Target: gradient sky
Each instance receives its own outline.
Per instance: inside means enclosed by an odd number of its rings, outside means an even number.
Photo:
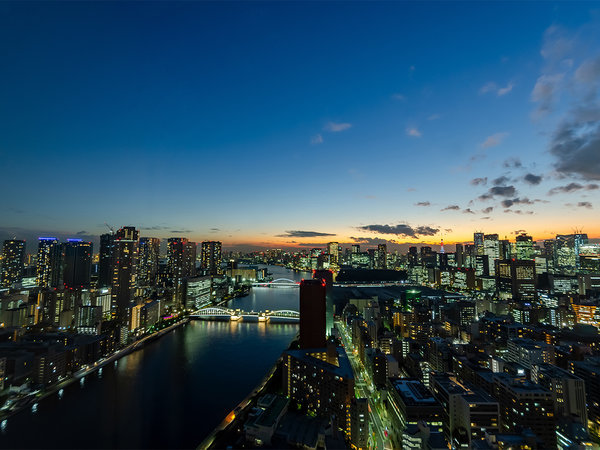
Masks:
[[[220,239],[227,245],[310,245],[330,240],[372,242],[378,239],[400,242],[470,241],[474,229],[509,237],[524,229],[538,239],[580,228],[592,237],[600,237],[600,98],[600,2],[157,2],[0,2],[0,189],[0,236],[33,239],[40,234],[94,236],[107,231],[104,224],[137,226],[145,236]]]

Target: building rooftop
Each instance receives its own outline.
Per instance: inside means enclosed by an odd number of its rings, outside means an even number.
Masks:
[[[467,384],[463,382],[453,375],[437,375],[433,377],[436,383],[450,395],[459,395],[466,398],[469,402],[478,403],[494,403],[497,401],[480,388]]]
[[[345,350],[341,347],[336,348],[338,359],[338,366],[336,366],[313,356],[311,354],[319,351],[325,353],[327,352],[327,348],[325,347],[321,349],[311,349],[289,350],[285,351],[284,354],[288,354],[299,360],[305,361],[315,366],[334,374],[347,379],[354,379],[354,374]]]
[[[438,403],[431,392],[421,381],[413,379],[399,379],[395,380],[392,380],[392,384],[395,389],[402,399],[405,405],[410,406],[434,405]]]

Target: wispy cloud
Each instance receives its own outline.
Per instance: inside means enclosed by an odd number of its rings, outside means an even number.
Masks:
[[[441,114],[436,113],[431,115],[426,119],[430,121],[441,119]]]
[[[475,186],[482,185],[486,185],[488,181],[488,178],[486,177],[478,177],[480,178],[475,178],[470,181],[470,184]]]
[[[294,230],[286,230],[284,234],[277,235],[276,237],[292,237],[299,238],[314,237],[318,237],[335,236],[335,234],[330,233],[318,232],[314,231]]]
[[[419,202],[415,203],[415,206],[426,207],[430,206],[432,204],[428,201],[421,201],[423,202]]]
[[[566,185],[553,188],[548,192],[548,195],[553,195],[563,193],[570,193],[579,191],[584,190],[596,190],[600,189],[600,185],[594,183],[590,183],[586,185],[583,185],[579,183],[573,182]]]
[[[417,137],[421,137],[422,135],[422,133],[415,127],[407,127],[406,129],[406,133],[408,136]]]
[[[405,101],[406,99],[406,98],[403,94],[397,93],[396,93],[392,95],[392,98],[399,101]]]
[[[348,123],[329,122],[322,128],[326,131],[333,132],[339,132],[347,130],[352,127],[352,124]]]
[[[457,205],[450,205],[446,207],[442,209],[440,210],[442,211],[459,210],[460,210],[460,207]]]
[[[501,144],[504,139],[508,136],[508,133],[504,132],[500,132],[494,134],[487,137],[483,143],[481,143],[481,148],[485,149],[497,146]]]
[[[323,138],[321,134],[316,134],[316,135],[312,137],[310,143],[313,145],[317,145],[323,143]]]
[[[481,95],[489,93],[495,93],[499,97],[503,96],[511,92],[514,86],[514,82],[509,82],[505,87],[501,87],[495,82],[491,81],[483,85],[479,90],[479,92]]]

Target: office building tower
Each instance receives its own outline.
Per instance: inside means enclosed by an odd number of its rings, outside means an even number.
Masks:
[[[185,280],[195,275],[196,244],[187,240],[186,238],[169,238],[167,246],[167,270],[170,282],[173,289],[173,299],[178,307],[182,307],[185,302]]]
[[[364,449],[368,448],[369,428],[369,406],[367,398],[356,398],[352,400],[351,407],[351,438],[350,440],[353,448],[360,449]]]
[[[136,279],[136,271],[138,240],[139,232],[133,227],[123,227],[116,232],[114,236],[113,259],[113,267],[112,288],[111,292],[112,298],[112,316],[125,329],[129,327],[129,308],[133,298],[133,291],[135,287]]]
[[[537,299],[535,260],[497,260],[495,264],[496,280],[496,287],[502,298],[511,298],[517,301],[522,300],[532,300]]]
[[[2,257],[2,270],[0,283],[2,287],[7,288],[11,287],[12,284],[21,282],[24,265],[25,255],[25,241],[21,240],[5,240],[4,243]]]
[[[474,243],[476,254],[477,255],[483,255],[484,253],[484,233],[480,232],[476,232],[475,234],[474,232]]]
[[[85,242],[80,239],[68,239],[64,246],[64,262],[63,283],[65,287],[70,289],[81,288],[90,288],[91,266],[93,248],[92,242]]]
[[[109,287],[112,285],[113,275],[114,251],[115,241],[115,237],[113,233],[109,233],[100,235],[100,245],[98,269],[98,279],[97,286],[101,288],[104,287]]]
[[[413,246],[411,246],[410,248],[409,246],[408,257],[408,264],[413,267],[417,265],[418,265],[418,251],[417,247]]]
[[[37,266],[37,285],[40,287],[58,287],[62,285],[63,255],[64,247],[59,243],[57,238],[53,237],[40,237],[38,241]]]
[[[353,254],[357,254],[360,253],[360,245],[358,244],[353,244],[352,247],[352,252]]]
[[[498,234],[490,234],[488,235],[484,235],[484,255],[488,255],[489,273],[490,277],[495,275],[495,260],[500,259],[500,245],[499,241]]]
[[[158,272],[160,241],[158,238],[144,237],[139,238],[138,253],[138,277],[137,282],[138,286],[151,286],[155,285]]]
[[[319,279],[325,282],[326,286],[326,335],[329,335],[333,333],[333,316],[334,311],[332,290],[333,288],[333,272],[330,270],[326,270],[320,269],[313,272],[313,279]]]
[[[213,275],[221,275],[222,249],[222,243],[218,241],[206,241],[202,242],[201,253],[201,268],[206,274]]]
[[[455,245],[456,261],[456,266],[460,268],[465,267],[464,248],[462,244],[458,243]]]
[[[310,280],[302,280],[300,284],[300,348],[305,349],[325,347],[326,341],[326,282],[321,279],[312,279]]]
[[[338,242],[331,242],[327,244],[328,253],[330,258],[329,262],[331,266],[337,267],[339,264],[340,247]]]
[[[516,247],[517,259],[522,260],[529,260],[534,259],[533,241],[531,236],[525,234],[521,234],[516,237]]]
[[[379,244],[377,248],[375,261],[376,263],[375,268],[378,269],[387,269],[387,249],[386,244]]]

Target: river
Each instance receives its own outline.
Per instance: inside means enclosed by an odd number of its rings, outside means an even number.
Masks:
[[[9,418],[6,426],[0,434],[0,448],[195,448],[221,421],[260,381],[299,330],[297,324],[193,321],[158,339],[149,345],[86,377],[84,381],[65,388],[61,398],[56,394],[40,402],[35,413],[29,408]],[[279,289],[255,288],[249,296],[231,301],[228,306],[246,310],[285,309],[298,310],[298,289]],[[297,280],[311,275],[295,273],[283,268],[269,266],[274,278],[287,278]]]

